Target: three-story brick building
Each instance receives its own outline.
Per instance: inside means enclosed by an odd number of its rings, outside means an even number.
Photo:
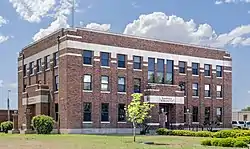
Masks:
[[[18,60],[18,99],[19,125],[25,124],[25,112],[28,107],[32,111],[33,116],[39,114],[44,114],[52,116],[55,120],[60,122],[59,125],[61,132],[70,133],[120,133],[131,132],[131,124],[126,121],[125,112],[126,106],[131,102],[131,93],[142,93],[145,101],[155,104],[151,112],[152,118],[147,121],[150,125],[159,125],[163,127],[182,125],[190,121],[193,125],[200,125],[207,121],[216,121],[221,123],[223,127],[230,127],[232,112],[232,74],[231,55],[224,51],[212,48],[147,39],[133,36],[123,35],[84,29],[63,29],[57,31],[42,39],[24,48],[20,53]],[[187,110],[191,114],[187,118]]]

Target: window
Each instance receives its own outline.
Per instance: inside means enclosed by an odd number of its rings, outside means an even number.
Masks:
[[[92,90],[92,76],[90,75],[84,75],[83,84],[84,82],[83,87],[83,89],[86,90]]]
[[[83,111],[84,109],[83,114],[83,121],[92,121],[91,110],[92,112],[92,104],[87,102],[86,102],[84,103],[83,104]]]
[[[37,62],[37,72],[43,71],[40,69],[42,68],[41,65],[42,67],[41,59],[38,59]]]
[[[164,59],[157,59],[157,70],[156,83],[158,83],[163,84],[164,82]]]
[[[135,78],[134,81],[134,93],[141,93],[141,79],[137,78]]]
[[[153,58],[148,58],[148,83],[154,83],[155,82],[154,78],[155,64],[155,59]]]
[[[205,64],[204,67],[204,75],[207,76],[211,76],[210,65],[209,64]]]
[[[198,71],[199,70],[198,67],[198,63],[192,63],[192,74],[194,75],[198,75],[199,74]]]
[[[59,110],[58,103],[55,103],[55,121],[58,122],[59,116]]]
[[[27,65],[25,65],[27,64],[23,65],[23,76],[26,76],[27,74],[27,70],[26,72],[27,68]]]
[[[118,59],[118,67],[123,68],[127,67],[125,65],[125,55],[119,54],[117,55]]]
[[[90,65],[92,65],[92,62],[93,52],[88,50],[84,50],[83,53],[83,64]]]
[[[210,107],[205,107],[205,123],[209,124],[207,123],[210,122]]]
[[[216,69],[216,76],[218,77],[222,77],[222,66],[218,66],[217,64]]]
[[[101,91],[109,91],[109,77],[107,76],[101,76]]]
[[[31,75],[34,74],[34,62],[30,62],[29,65],[29,72],[30,70],[29,74]]]
[[[165,65],[167,65],[166,72],[166,78],[165,81],[166,79],[166,84],[173,84],[173,71],[174,73],[173,68],[173,60],[167,60],[167,64]]]
[[[54,55],[53,60],[54,58],[54,67],[58,65],[59,61],[59,56],[58,52],[55,52]]]
[[[179,61],[179,73],[185,73],[185,67],[186,63],[182,61]]]
[[[198,96],[198,83],[193,83],[192,86],[193,92],[193,96]]]
[[[217,97],[221,98],[222,96],[222,86],[221,85],[217,85],[216,92],[217,90],[216,95]]]
[[[141,69],[141,57],[139,56],[134,56],[133,59],[133,68],[136,69]]]
[[[243,115],[243,120],[246,121],[247,121],[247,115]]]
[[[123,122],[126,121],[126,117],[125,108],[125,104],[119,104],[118,107],[118,120],[119,122]]]
[[[185,105],[184,108],[184,122],[187,122],[187,119],[186,116],[187,118],[186,114],[187,116],[186,112],[187,110]]]
[[[197,106],[193,106],[192,114],[193,116],[193,122],[198,122],[198,107]]]
[[[109,121],[109,103],[102,103],[101,106],[101,120],[102,122],[106,122]]]
[[[109,66],[109,53],[103,52],[101,52],[101,66]]]
[[[179,82],[179,86],[181,91],[184,91],[184,95],[186,95],[186,87],[185,82]]]
[[[50,56],[48,55],[49,56],[45,56],[44,60],[44,64],[45,70],[50,68]]]
[[[126,92],[126,88],[125,79],[124,77],[118,77],[118,92]]]
[[[210,97],[210,85],[206,84],[205,87],[205,97]]]
[[[218,107],[216,110],[216,114],[217,120],[218,122],[222,122],[222,107]]]
[[[58,91],[59,87],[59,76],[57,75],[55,75],[55,91]]]

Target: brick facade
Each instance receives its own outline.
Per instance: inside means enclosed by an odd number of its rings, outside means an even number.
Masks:
[[[0,124],[5,121],[8,121],[8,110],[0,110]],[[10,110],[10,121],[14,120],[13,119],[13,115],[11,114],[13,114],[15,110]]]
[[[151,112],[152,118],[147,121],[151,124],[158,124],[164,127],[164,117],[160,109],[165,108],[168,121],[168,125],[184,125],[184,107],[192,110],[193,106],[198,106],[198,119],[199,125],[203,125],[205,107],[210,107],[210,121],[216,121],[216,107],[222,107],[222,127],[230,127],[232,112],[232,78],[231,57],[227,52],[209,48],[152,40],[100,32],[82,29],[66,30],[62,29],[27,47],[22,50],[18,59],[18,95],[19,127],[25,123],[25,109],[30,108],[34,115],[41,114],[48,114],[56,119],[57,114],[54,112],[58,103],[60,119],[60,127],[62,131],[81,132],[85,129],[90,131],[93,129],[105,129],[111,131],[123,128],[130,128],[132,124],[125,122],[118,122],[118,105],[123,104],[128,105],[131,100],[131,95],[134,91],[134,78],[139,78],[141,81],[141,91],[145,97],[156,96],[157,98],[163,96],[175,97],[171,100],[183,99],[185,103],[154,103],[155,105]],[[173,84],[166,84],[148,83],[148,57],[173,60]],[[83,118],[83,104],[87,102],[92,103],[91,112],[91,122],[85,122]],[[109,103],[109,122],[101,122],[101,103]],[[84,65],[82,56],[83,50],[89,50],[93,51],[92,66]],[[92,77],[92,91],[83,91],[83,76],[89,73]],[[109,76],[109,91],[101,91],[101,75]],[[109,66],[105,67],[101,66],[100,52],[109,52]],[[126,87],[126,92],[118,93],[118,76],[125,77]],[[34,74],[30,75],[24,76],[23,72],[24,64],[28,69],[30,61],[34,61]],[[118,63],[117,54],[126,54],[125,68],[117,68]],[[141,69],[137,70],[133,69],[133,56],[141,56]],[[192,83],[198,83],[199,97],[192,97]],[[198,76],[192,75],[192,62],[199,62]],[[210,86],[211,98],[204,98],[204,85],[209,84]],[[179,61],[186,61],[185,74],[179,74]],[[210,70],[211,77],[204,76],[204,64],[211,64]],[[53,53],[59,51],[59,64],[54,68]],[[42,57],[42,70],[36,73],[36,60]],[[50,69],[45,70],[44,56],[50,55]],[[217,85],[222,85],[222,98],[216,98],[216,89]],[[218,78],[216,75],[216,65],[222,66],[222,77]],[[59,75],[59,91],[55,90],[56,75]],[[179,82],[184,81],[186,93],[180,89]],[[164,62],[164,76],[166,76],[166,62]],[[57,37],[60,36],[60,45],[57,44]],[[155,75],[157,70],[157,63],[155,63]]]

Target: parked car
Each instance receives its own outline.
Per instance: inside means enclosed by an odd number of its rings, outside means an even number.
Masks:
[[[235,128],[241,128],[239,129],[244,128],[246,127],[246,122],[242,121],[232,121],[232,127]],[[250,124],[249,122],[249,126],[250,128]]]

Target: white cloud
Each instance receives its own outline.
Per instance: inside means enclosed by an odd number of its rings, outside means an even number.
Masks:
[[[41,20],[41,18],[45,17],[49,12],[55,6],[56,2],[55,0],[9,0],[10,4],[11,2],[14,8],[15,8],[17,13],[25,20],[29,21],[30,22],[40,22]]]
[[[0,18],[0,27],[3,25],[8,23],[8,20],[4,19],[1,15]]]
[[[48,35],[53,32],[61,28],[68,28],[69,26],[67,22],[68,20],[67,16],[70,14],[71,14],[72,2],[74,0],[61,0],[57,3],[59,3],[54,9],[55,13],[49,15],[54,18],[56,19],[46,28],[43,28],[39,30],[39,32],[34,35],[33,40],[35,40],[35,41],[40,39],[47,35]],[[77,3],[74,4],[77,6]]]
[[[3,80],[0,80],[0,87],[3,87]]]
[[[218,3],[250,3],[250,0],[219,0],[215,2],[215,4]]]
[[[218,5],[223,3],[223,1],[216,1],[215,4]]]
[[[2,43],[8,40],[10,38],[7,36],[0,35],[0,43]]]
[[[55,21],[52,22],[48,28],[44,29],[40,29],[39,32],[34,35],[33,40],[35,41],[40,39],[61,28],[67,28],[68,26],[67,21],[67,17],[63,16],[58,17]]]
[[[137,8],[140,6],[136,3],[138,2],[132,2],[132,7]]]
[[[88,24],[84,27],[87,28],[96,30],[105,31],[109,31],[111,27],[111,25],[109,24],[101,24],[95,23],[92,23]],[[83,24],[81,21],[80,24]]]
[[[139,18],[128,24],[124,30],[124,34],[127,34],[141,36],[158,39],[165,40],[195,44],[210,46],[215,47],[223,47],[227,45],[239,46],[240,45],[244,46],[246,45],[250,45],[250,38],[245,37],[246,35],[250,35],[250,25],[246,25],[240,26],[234,29],[228,33],[220,34],[216,34],[215,30],[208,24],[196,24],[192,19],[187,21],[180,17],[174,15],[168,16],[161,12],[155,12],[153,13],[139,16]]]

